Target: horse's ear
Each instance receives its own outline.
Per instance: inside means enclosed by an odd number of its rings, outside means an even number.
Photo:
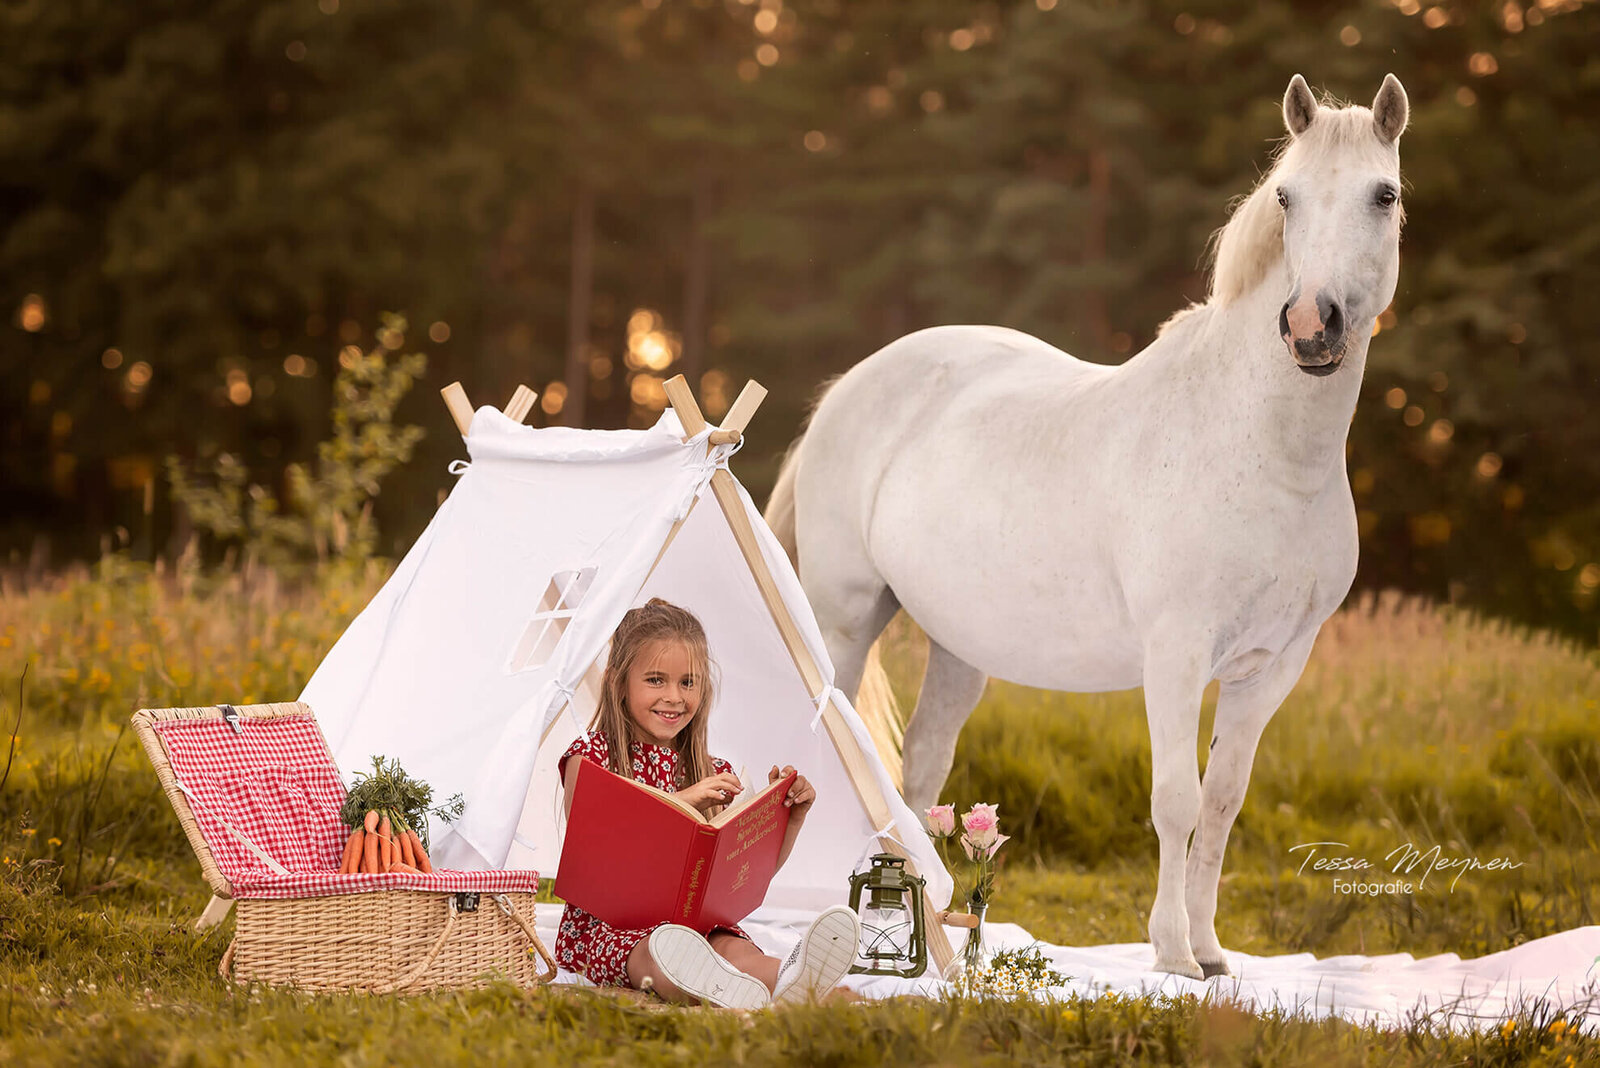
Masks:
[[[1295,136],[1302,134],[1311,124],[1317,114],[1318,106],[1304,78],[1298,72],[1290,81],[1283,100],[1283,111],[1285,123],[1290,133]]]
[[[1407,125],[1409,109],[1408,97],[1400,81],[1393,73],[1389,72],[1376,96],[1372,108],[1376,133],[1386,142],[1392,143],[1397,140]]]

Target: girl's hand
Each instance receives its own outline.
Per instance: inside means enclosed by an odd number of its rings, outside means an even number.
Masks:
[[[815,790],[803,775],[797,775],[785,796],[784,804],[791,809],[791,821],[796,822],[804,820],[816,798]],[[769,772],[769,785],[795,771],[792,766],[785,766],[780,770],[775,764]]]
[[[737,777],[730,772],[709,776],[690,786],[676,792],[676,796],[689,803],[704,814],[714,807],[725,805],[744,789]]]

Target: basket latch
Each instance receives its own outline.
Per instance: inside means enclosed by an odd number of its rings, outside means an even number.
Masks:
[[[458,912],[475,912],[479,909],[480,897],[480,892],[459,892],[454,895],[454,904]]]
[[[237,735],[242,737],[243,731],[238,710],[230,705],[224,704],[219,706],[223,719],[233,731]]]

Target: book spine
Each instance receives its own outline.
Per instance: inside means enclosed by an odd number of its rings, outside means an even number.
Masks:
[[[717,837],[715,829],[709,826],[702,826],[694,837],[686,859],[674,922],[698,930]]]

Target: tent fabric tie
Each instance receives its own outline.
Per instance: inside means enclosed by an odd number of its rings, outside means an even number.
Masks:
[[[875,847],[881,839],[887,837],[896,826],[897,820],[891,817],[885,825],[867,836],[865,845],[851,868],[852,873],[859,872],[864,861],[876,851]]]
[[[447,465],[447,471],[452,474],[458,476],[466,472],[472,466],[469,461],[457,459]]]
[[[832,698],[840,693],[831,683],[827,683],[814,700],[815,714],[809,724],[810,731],[815,735]]]
[[[681,521],[688,513],[693,504],[702,494],[717,470],[727,469],[728,459],[743,447],[744,440],[741,436],[740,441],[729,444],[711,446],[705,456],[700,474],[692,488],[680,503],[673,516],[674,522]],[[699,444],[707,438],[714,428],[709,426],[688,443]]]
[[[558,678],[552,681],[559,694],[564,710],[572,721],[574,726],[581,735],[585,732],[586,728],[579,720],[574,705],[574,699],[576,692],[576,685],[567,685]]]

